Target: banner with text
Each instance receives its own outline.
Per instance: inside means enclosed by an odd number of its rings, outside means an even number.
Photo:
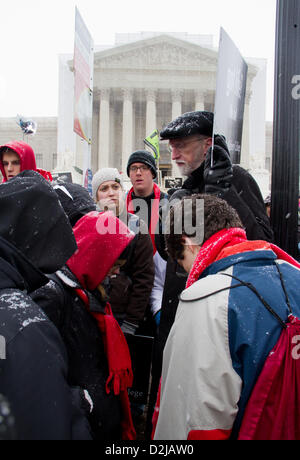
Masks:
[[[75,89],[74,118],[74,131],[91,145],[92,139],[92,118],[93,96],[93,79],[94,57],[94,45],[93,40],[77,8],[76,7],[75,16],[75,35],[74,58]]]

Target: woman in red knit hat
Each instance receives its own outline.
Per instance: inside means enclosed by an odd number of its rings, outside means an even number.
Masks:
[[[73,229],[78,248],[63,268],[50,277],[51,281],[32,295],[34,299],[58,328],[64,340],[68,352],[70,368],[68,379],[70,385],[83,388],[90,403],[88,417],[94,439],[103,441],[135,439],[135,431],[132,422],[127,390],[132,384],[133,379],[130,356],[126,340],[117,322],[113,316],[108,301],[107,289],[109,276],[118,274],[120,266],[126,261],[126,249],[134,238],[127,226],[110,212],[101,213],[91,212],[80,219]]]

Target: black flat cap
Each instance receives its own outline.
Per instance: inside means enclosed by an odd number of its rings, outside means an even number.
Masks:
[[[188,112],[180,116],[171,122],[160,132],[160,136],[161,140],[173,139],[180,138],[196,134],[198,134],[206,136],[211,137],[213,133],[213,129],[214,115],[212,112],[202,111],[197,111],[193,112]]]

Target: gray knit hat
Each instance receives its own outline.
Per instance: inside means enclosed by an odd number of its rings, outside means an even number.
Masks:
[[[103,182],[110,181],[114,181],[119,183],[123,190],[123,177],[116,168],[103,168],[99,170],[98,170],[93,177],[92,182],[92,194],[95,201],[97,201],[96,197],[98,189]]]

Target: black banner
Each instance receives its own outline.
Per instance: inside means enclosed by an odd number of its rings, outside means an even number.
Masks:
[[[242,136],[245,98],[248,67],[241,55],[238,49],[225,31],[221,27],[220,36],[220,40],[218,64],[215,103],[214,134],[219,134],[225,136],[231,157],[233,164],[240,164],[241,154]]]
[[[152,358],[153,337],[138,335],[133,335],[125,334],[126,339],[129,347],[132,363],[134,377],[133,386],[128,391],[130,401],[136,404],[147,404],[150,379],[151,364]]]

